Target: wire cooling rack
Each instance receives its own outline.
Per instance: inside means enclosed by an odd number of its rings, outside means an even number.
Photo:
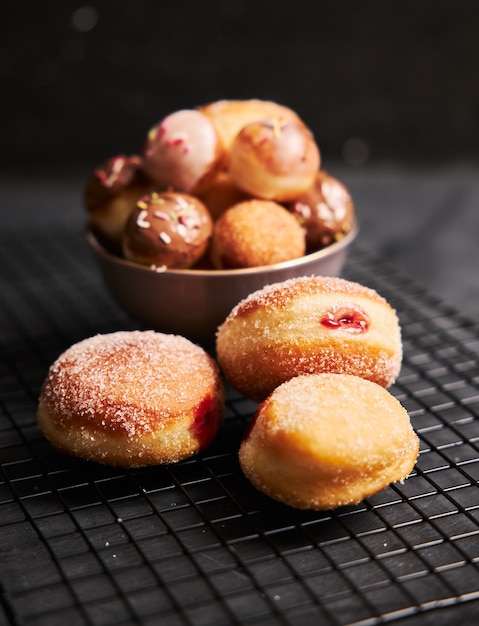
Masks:
[[[114,305],[104,288],[80,233],[61,227],[51,230],[3,234],[0,244],[0,332],[1,336],[0,495],[0,623],[35,626],[135,624],[176,626],[229,625],[375,625],[389,622],[412,625],[472,623],[479,615],[479,399],[478,328],[401,274],[356,249],[351,254],[344,276],[375,288],[396,307],[402,323],[405,354],[402,373],[392,391],[408,410],[422,442],[416,469],[404,484],[395,484],[357,506],[326,512],[303,512],[278,504],[257,492],[242,475],[236,455],[241,436],[256,406],[228,389],[226,424],[215,444],[204,453],[176,465],[126,471],[89,463],[59,454],[44,440],[36,425],[36,402],[50,363],[71,344],[93,334],[138,327]]]

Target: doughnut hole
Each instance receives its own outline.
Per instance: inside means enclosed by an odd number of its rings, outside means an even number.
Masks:
[[[143,150],[144,162],[144,167],[147,174],[161,189],[171,189],[195,194],[214,177],[221,166],[224,153],[219,137],[213,124],[207,117],[200,112],[195,110],[184,109],[170,114],[149,130]]]
[[[324,171],[320,170],[312,187],[285,206],[297,217],[306,232],[306,241],[308,253],[321,249],[342,238],[349,232],[353,226],[355,213],[354,205],[349,191],[341,182]]]
[[[229,157],[229,173],[234,183],[245,192],[255,197],[281,202],[291,200],[308,190],[314,183],[320,164],[320,154],[311,132],[302,124],[280,118],[272,118],[248,125],[239,132],[232,145]]]
[[[199,199],[188,194],[171,192],[159,193],[154,192],[140,198],[128,219],[122,241],[122,250],[126,259],[149,266],[184,269],[192,267],[203,255],[209,244],[213,228],[212,219],[208,210]]]
[[[290,119],[299,124],[304,124],[299,116],[291,109],[283,105],[270,101],[255,99],[249,99],[247,100],[221,100],[209,103],[198,107],[198,110],[208,117],[214,124],[220,137],[226,152],[229,152],[236,136],[242,129],[250,124],[266,119],[273,118]]]
[[[119,247],[127,220],[139,198],[153,189],[153,184],[143,173],[142,159],[137,156],[116,155],[103,163],[94,170],[87,182],[85,189],[85,204],[88,215],[89,225],[95,233],[101,237],[106,244]]]
[[[297,221],[285,208],[274,202],[261,200],[250,200],[235,205],[224,212],[217,221],[214,227],[211,249],[211,259],[214,266],[218,269],[234,269],[264,266],[291,260],[303,256],[305,252],[305,238],[304,231]]]
[[[233,182],[229,174],[226,170],[221,170],[215,177],[198,195],[199,199],[206,205],[214,221],[215,221],[229,208],[240,202],[246,201],[250,197],[246,193],[239,189]]]

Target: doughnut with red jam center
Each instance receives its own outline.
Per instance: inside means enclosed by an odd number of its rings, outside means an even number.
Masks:
[[[39,426],[53,446],[66,453],[103,464],[128,467],[173,463],[193,455],[211,444],[223,420],[224,392],[217,365],[203,349],[183,337],[148,331],[119,331],[119,332],[91,337],[71,346],[51,366],[41,391],[38,410]]]
[[[327,311],[320,321],[321,324],[326,327],[332,329],[340,329],[350,333],[357,334],[362,333],[367,331],[369,326],[369,319],[366,313],[358,307],[353,308],[341,307],[336,307],[331,310]]]
[[[219,328],[216,339],[217,359],[230,385],[252,399],[261,401],[280,384],[298,375],[324,372],[354,374],[388,388],[393,383],[400,371],[402,356],[401,333],[396,313],[387,301],[375,291],[362,285],[339,278],[312,276],[295,278],[267,286],[253,293],[237,305]]]

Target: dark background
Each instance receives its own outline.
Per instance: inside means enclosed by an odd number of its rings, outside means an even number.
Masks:
[[[369,0],[361,1],[267,0],[117,1],[23,0],[3,3],[1,13],[0,76],[2,88],[1,165],[3,172],[39,172],[92,167],[105,158],[119,152],[138,152],[149,127],[170,111],[222,98],[262,98],[275,100],[296,109],[313,130],[325,160],[339,160],[356,166],[369,162],[442,162],[454,159],[475,159],[479,153],[479,3],[472,0]]]
[[[82,193],[93,168],[113,154],[140,152],[147,130],[169,112],[223,98],[260,98],[276,100],[295,109],[312,129],[321,149],[323,167],[344,182],[352,193],[360,225],[358,244],[396,267],[475,320],[479,310],[479,2],[475,0],[274,0],[138,0],[122,1],[21,0],[2,3],[0,26],[1,141],[0,160],[0,231],[63,222],[82,233],[86,222]]]

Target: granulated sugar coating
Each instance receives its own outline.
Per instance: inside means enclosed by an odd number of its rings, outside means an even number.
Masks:
[[[89,338],[74,345],[63,353],[51,367],[41,393],[39,408],[39,424],[53,444],[68,452],[103,462],[124,465],[139,465],[149,463],[170,462],[191,454],[210,444],[222,420],[223,408],[223,390],[217,366],[203,349],[182,337],[147,331],[123,331]]]
[[[220,216],[215,225],[211,251],[211,255],[214,266],[218,269],[232,269],[264,266],[287,261],[301,257],[305,254],[306,248],[304,231],[295,217],[283,207],[274,202],[263,200],[252,199],[237,204],[231,207]]]
[[[260,405],[252,425],[240,448],[240,460],[244,473],[257,488],[276,499],[296,507],[321,509],[356,503],[382,489],[391,483],[405,479],[412,470],[418,454],[419,441],[413,430],[407,412],[389,392],[379,385],[352,375],[338,374],[318,374],[296,377],[281,385]]]
[[[400,371],[402,356],[401,333],[396,313],[386,300],[375,291],[365,286],[339,278],[314,276],[294,278],[267,286],[251,294],[235,307],[218,330],[216,344],[218,361],[228,382],[241,393],[260,402],[280,384],[297,375],[327,372],[354,374],[387,387],[393,383]]]
[[[324,294],[363,295],[384,303],[387,301],[374,290],[363,285],[337,277],[310,276],[292,278],[279,283],[270,284],[255,292],[250,294],[235,306],[229,315],[228,319],[249,314],[258,307],[266,309],[275,309],[279,307],[286,307],[295,298],[300,295],[314,295],[320,292]]]

